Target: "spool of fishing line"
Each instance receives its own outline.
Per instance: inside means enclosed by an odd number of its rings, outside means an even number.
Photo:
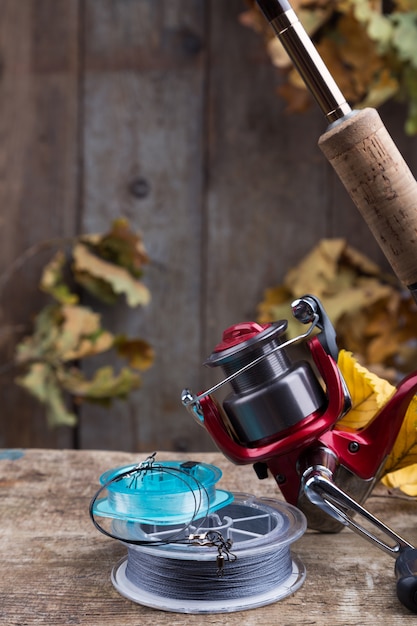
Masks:
[[[226,491],[216,489],[216,484],[222,476],[221,470],[215,466],[203,463],[170,461],[155,463],[153,457],[139,465],[133,465],[110,470],[100,476],[101,492],[107,491],[106,497],[96,499],[94,505],[94,514],[98,516],[141,522],[150,522],[170,525],[189,521],[197,516],[216,510],[233,500],[233,495]]]
[[[222,474],[218,468],[195,463],[178,464],[172,461],[162,465],[153,464],[136,466],[109,471],[101,477],[102,486],[91,501],[90,514],[97,528],[109,536],[122,541],[128,546],[127,555],[113,568],[111,579],[114,586],[122,595],[137,603],[157,609],[182,613],[218,613],[245,610],[275,602],[295,592],[305,580],[305,569],[302,563],[291,554],[290,546],[305,532],[306,522],[303,512],[285,502],[242,494],[220,495],[224,503],[218,505],[217,490],[211,488]],[[186,511],[176,509],[171,499],[167,497],[167,515],[163,515],[165,495],[161,495],[158,507],[152,499],[148,502],[144,492],[140,494],[140,515],[138,506],[132,516],[132,502],[121,499],[108,497],[105,507],[98,497],[106,489],[111,494],[118,482],[130,484],[137,492],[152,474],[178,478],[178,483],[172,482],[172,488],[181,487],[178,505],[185,504]],[[205,479],[207,483],[188,482],[190,493],[185,497],[183,478],[187,483],[191,467],[201,477]],[[104,530],[95,520],[95,516],[111,518],[111,530]],[[156,486],[150,491],[151,496],[156,496],[158,490]],[[165,478],[158,477],[158,482],[163,483]],[[125,512],[118,508],[121,503]],[[207,479],[207,470],[212,478]]]

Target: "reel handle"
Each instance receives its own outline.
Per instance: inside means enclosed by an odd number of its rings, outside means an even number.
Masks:
[[[396,560],[395,567],[395,572],[397,579],[396,589],[398,598],[402,604],[415,613],[417,613],[417,549],[413,548],[410,548],[403,551]]]
[[[356,501],[348,494],[334,483],[332,479],[332,472],[321,466],[307,468],[303,476],[303,483],[304,491],[311,503],[315,505],[332,517],[348,527],[363,538],[369,541],[389,555],[396,557],[395,572],[397,580],[396,589],[399,601],[411,611],[417,614],[417,549]],[[362,525],[361,520],[367,521],[367,526]],[[377,535],[372,529],[379,531]]]

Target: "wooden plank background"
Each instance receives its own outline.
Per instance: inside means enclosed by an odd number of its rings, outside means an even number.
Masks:
[[[323,237],[340,236],[387,268],[387,264],[359,214],[316,145],[325,127],[324,117],[316,108],[302,116],[287,116],[275,92],[278,78],[257,35],[239,25],[238,16],[245,7],[244,0],[0,0],[1,19],[0,30],[0,272],[5,275],[24,251],[43,240],[105,230],[113,219],[124,214],[142,234],[152,262],[145,275],[153,296],[151,305],[144,311],[103,311],[115,329],[147,338],[156,349],[156,365],[144,375],[144,386],[127,402],[116,403],[111,410],[83,407],[77,429],[48,430],[43,410],[3,374],[0,447],[72,447],[132,450],[210,450],[213,446],[206,433],[193,422],[180,404],[181,388],[188,386],[197,391],[214,381],[201,365],[228,325],[253,318],[265,288],[279,283],[285,273]],[[43,301],[37,290],[38,275],[46,257],[39,254],[14,272],[2,286],[0,305],[1,372],[6,374],[15,335],[11,328],[25,326]],[[392,103],[381,110],[382,118],[413,171],[417,175],[417,142],[403,134],[404,109]]]

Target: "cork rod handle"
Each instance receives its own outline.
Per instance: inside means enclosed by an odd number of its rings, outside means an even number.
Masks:
[[[400,153],[381,120],[376,110],[369,108],[353,113],[340,120],[326,131],[319,139],[319,146],[339,177],[383,251],[399,279],[413,292],[417,292],[417,183]]]

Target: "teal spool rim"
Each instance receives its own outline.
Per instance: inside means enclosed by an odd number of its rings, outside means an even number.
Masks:
[[[230,492],[216,489],[216,484],[222,476],[221,470],[215,466],[208,464],[183,461],[164,461],[156,463],[149,469],[140,471],[136,465],[124,466],[106,471],[100,478],[100,483],[107,492],[107,496],[96,500],[93,507],[93,514],[97,516],[143,523],[172,525],[186,523],[195,518],[215,511],[232,502],[235,497]],[[117,481],[119,475],[123,476]]]
[[[139,477],[136,484],[140,493],[145,488],[151,491],[155,490],[160,494],[170,494],[175,493],[188,492],[190,488],[187,484],[187,475],[191,476],[188,485],[195,486],[197,481],[201,483],[204,488],[209,489],[217,483],[222,476],[222,471],[217,467],[210,464],[182,461],[158,461],[148,469],[143,470],[143,476]],[[101,475],[99,480],[102,485],[115,480],[118,475],[134,471],[138,467],[133,464],[108,470]],[[126,476],[119,481],[111,483],[107,488],[118,493],[126,493],[130,494],[135,491],[135,487],[129,486],[132,481],[132,477]],[[177,472],[181,472],[181,479],[174,475],[167,475],[166,471],[171,469]],[[174,484],[175,490],[172,489]]]

